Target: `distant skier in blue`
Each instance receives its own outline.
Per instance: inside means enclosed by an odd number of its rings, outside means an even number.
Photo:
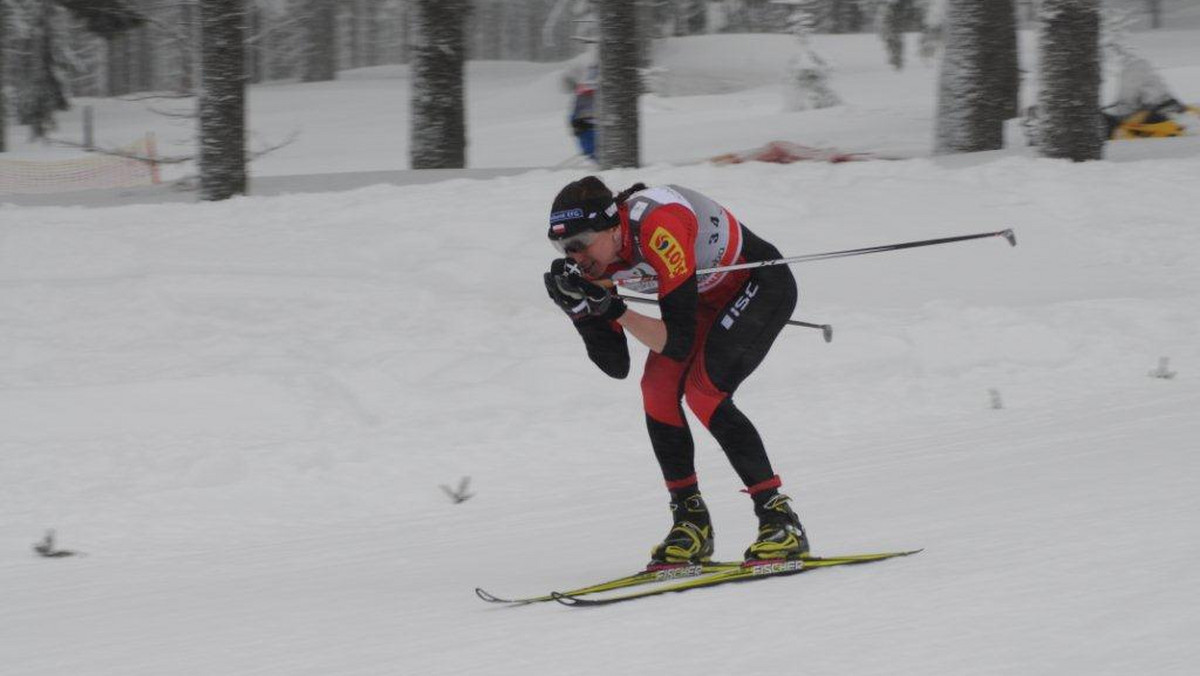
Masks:
[[[586,75],[575,82],[573,90],[573,102],[570,118],[570,125],[582,153],[591,159],[595,161],[595,103],[596,81],[596,65],[587,66]]]

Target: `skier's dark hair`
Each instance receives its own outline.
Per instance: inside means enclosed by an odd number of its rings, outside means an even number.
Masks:
[[[634,193],[646,189],[646,184],[638,182],[614,196],[611,190],[596,176],[587,176],[564,186],[553,201],[552,210],[556,211],[578,205],[586,205],[605,204],[611,202],[622,204]]]
[[[575,207],[591,207],[593,211],[602,209],[613,201],[613,195],[610,189],[596,176],[586,176],[563,187],[554,199],[552,206],[552,211],[556,212]]]
[[[620,192],[613,200],[618,204],[622,204],[634,193],[647,189],[646,183],[638,182],[628,188]]]

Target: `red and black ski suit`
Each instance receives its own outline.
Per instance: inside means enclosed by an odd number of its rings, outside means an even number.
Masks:
[[[755,426],[734,404],[732,396],[740,384],[760,364],[793,311],[797,301],[797,284],[788,266],[771,266],[696,277],[699,269],[782,257],[777,249],[745,228],[727,209],[701,194],[676,185],[649,188],[630,195],[619,210],[625,235],[619,263],[610,266],[604,274],[628,289],[657,294],[668,335],[661,353],[649,353],[641,383],[649,436],[669,490],[676,491],[697,485],[693,441],[682,408],[682,400],[714,436],[751,494],[780,486]],[[623,329],[616,323],[592,317],[576,323],[590,357],[607,375],[623,379],[629,371],[629,352]]]

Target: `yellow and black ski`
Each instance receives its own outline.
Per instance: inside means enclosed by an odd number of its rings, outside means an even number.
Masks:
[[[478,587],[474,591],[483,600],[492,603],[514,605],[525,605],[555,600],[568,605],[597,605],[673,591],[680,591],[698,586],[709,586],[744,578],[747,568],[756,568],[758,578],[767,575],[790,574],[801,570],[786,572],[771,572],[761,564],[756,567],[740,562],[707,562],[703,563],[670,564],[653,566],[633,574],[563,592],[554,592],[540,596],[510,599],[498,597]],[[869,562],[913,554],[920,550],[912,551],[830,557],[809,557],[789,562],[768,562],[768,565],[779,565],[783,563],[803,564],[804,569]],[[585,602],[578,597],[654,583],[670,582],[675,580],[685,581],[649,590],[647,594],[636,593],[631,595]],[[735,577],[726,579],[727,574]]]
[[[582,594],[567,592],[552,592],[550,597],[564,605],[575,607],[584,607],[606,605],[670,593],[679,592],[737,582],[742,582],[798,574],[821,568],[870,563],[915,554],[923,550],[916,550],[836,557],[811,557],[788,560],[747,562],[733,567],[674,583],[615,596],[600,598],[579,598]],[[610,589],[588,590],[589,594]]]
[[[701,575],[735,569],[741,566],[741,562],[707,562],[697,563],[668,564],[653,566],[634,574],[564,592],[562,593],[572,597],[625,588],[644,584],[696,577]],[[499,598],[478,587],[474,591],[483,600],[488,602],[515,605],[523,605],[556,600],[552,594],[533,597],[511,599]]]

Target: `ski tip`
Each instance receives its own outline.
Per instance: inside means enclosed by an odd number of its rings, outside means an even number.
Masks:
[[[919,549],[905,550],[900,550],[886,554],[886,558],[904,557],[914,555],[924,551],[924,548],[917,548]]]
[[[924,548],[909,550],[899,550],[865,554],[859,554],[824,556],[808,555],[801,557],[801,560],[811,563],[842,562],[872,562],[913,555],[924,551]]]
[[[515,603],[514,601],[497,597],[479,587],[475,587],[475,592],[478,597],[483,600],[490,603],[498,603],[502,604],[509,603]]]
[[[555,601],[563,605],[570,606],[574,606],[583,605],[582,601],[575,597],[555,591],[551,591],[550,595]]]

